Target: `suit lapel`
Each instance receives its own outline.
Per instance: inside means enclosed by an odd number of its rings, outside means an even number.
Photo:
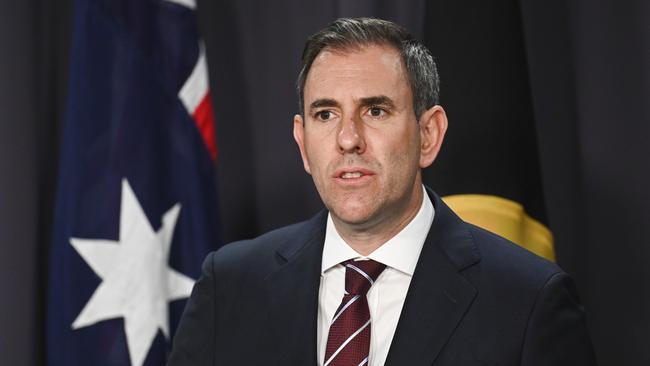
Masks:
[[[268,319],[267,323],[270,333],[266,339],[269,343],[269,352],[264,356],[271,356],[265,363],[271,365],[316,365],[317,359],[316,340],[318,305],[322,252],[323,247],[327,213],[323,211],[305,224],[303,228],[276,253],[284,263],[267,277]]]
[[[415,366],[432,364],[460,322],[476,295],[476,290],[459,272],[479,261],[480,257],[469,233],[462,222],[433,192],[428,191],[435,208],[435,218],[427,237],[415,270],[385,365],[390,366],[410,365]]]

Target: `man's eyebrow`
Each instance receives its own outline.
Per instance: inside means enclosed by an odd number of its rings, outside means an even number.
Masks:
[[[391,98],[387,96],[383,95],[374,96],[361,98],[359,100],[360,105],[365,106],[371,106],[375,105],[380,106],[386,106],[390,108],[394,108],[395,104]],[[340,103],[333,99],[325,98],[315,100],[315,101],[310,104],[309,109],[311,112],[315,109],[326,107],[340,107]]]
[[[324,98],[325,99],[318,99],[311,103],[309,108],[310,110],[311,111],[318,108],[327,107],[338,107],[341,105],[336,101],[337,100]]]
[[[384,95],[380,95],[378,96],[374,96],[362,98],[360,100],[361,105],[366,106],[371,106],[375,105],[382,106],[386,106],[392,108],[396,107],[393,101],[390,97]]]

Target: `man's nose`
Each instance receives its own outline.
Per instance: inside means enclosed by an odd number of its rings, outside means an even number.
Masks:
[[[366,145],[362,122],[353,118],[344,118],[341,123],[340,130],[337,137],[338,148],[341,153],[354,153],[361,154],[365,151]]]

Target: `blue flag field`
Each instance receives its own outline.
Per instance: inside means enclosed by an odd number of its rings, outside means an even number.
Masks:
[[[174,331],[205,256],[219,245],[219,232],[214,162],[216,155],[213,114],[210,102],[205,53],[198,31],[194,0],[77,0],[75,7],[66,121],[61,148],[57,197],[49,270],[47,328],[47,363],[52,366],[93,365],[164,365]]]

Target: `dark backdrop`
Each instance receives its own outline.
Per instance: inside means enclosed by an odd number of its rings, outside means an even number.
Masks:
[[[513,0],[361,1],[318,1],[279,0],[273,1],[199,1],[199,20],[206,40],[217,123],[219,189],[225,242],[251,236],[308,217],[322,207],[309,177],[304,173],[291,133],[291,119],[296,110],[294,82],[305,37],[340,16],[375,16],[394,20],[410,29],[430,47],[439,64],[442,81],[442,102],[451,117],[448,136],[438,161],[424,173],[427,183],[441,193],[496,193],[524,203],[527,210],[551,228],[555,236],[558,262],[575,277],[587,311],[590,330],[601,365],[644,365],[649,364],[650,310],[650,224],[650,146],[646,141],[650,136],[650,2],[638,0],[517,1]],[[27,0],[18,2],[4,1],[0,18],[0,172],[0,330],[0,353],[7,364],[34,365],[43,363],[46,270],[59,138],[63,120],[72,1]]]

